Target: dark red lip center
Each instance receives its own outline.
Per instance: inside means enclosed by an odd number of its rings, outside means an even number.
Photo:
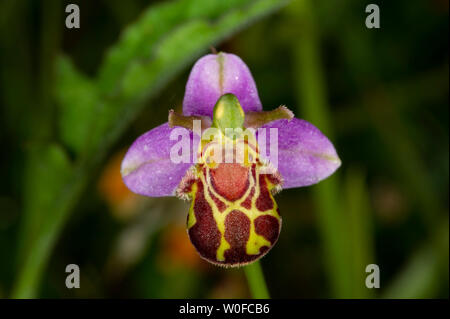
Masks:
[[[235,163],[223,163],[218,165],[217,169],[211,169],[211,178],[212,184],[216,192],[228,200],[234,201],[242,197],[246,191],[248,187],[249,183],[248,173],[249,169],[239,164]]]

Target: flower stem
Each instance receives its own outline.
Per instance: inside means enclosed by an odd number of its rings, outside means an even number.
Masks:
[[[270,297],[264,277],[261,265],[258,260],[256,262],[244,267],[244,269],[247,279],[251,294],[252,294],[253,298],[258,299],[269,299]]]

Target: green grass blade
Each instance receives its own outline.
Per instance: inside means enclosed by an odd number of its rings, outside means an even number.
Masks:
[[[293,46],[293,51],[295,62],[295,73],[298,96],[299,112],[304,118],[318,127],[323,133],[332,138],[331,116],[328,110],[323,74],[320,58],[317,25],[314,19],[314,13],[312,5],[309,1],[294,2],[292,8],[294,23],[298,22],[301,36]],[[339,175],[335,175],[312,187],[313,196],[317,209],[319,230],[321,234],[325,256],[325,268],[330,281],[332,297],[341,298],[347,298],[351,296],[351,275],[349,261],[349,241],[347,229],[342,217],[341,204],[339,193]]]

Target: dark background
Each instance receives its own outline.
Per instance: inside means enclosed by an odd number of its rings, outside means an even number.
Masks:
[[[119,0],[75,1],[81,10],[81,29],[68,29],[64,27],[66,1],[2,0],[0,4],[0,98],[1,103],[0,212],[0,298],[29,297],[250,298],[243,270],[217,268],[200,259],[192,247],[184,230],[188,205],[175,198],[146,198],[129,193],[120,179],[120,163],[128,146],[142,133],[166,121],[169,108],[181,111],[184,88],[190,68],[198,57],[209,52],[209,47],[239,55],[252,71],[265,109],[269,110],[283,104],[318,127],[333,141],[343,164],[333,177],[315,186],[282,191],[276,198],[283,216],[283,228],[277,245],[261,262],[271,296],[279,298],[448,298],[448,229],[449,135],[448,90],[448,1],[372,1],[350,0],[293,1],[277,10],[269,10],[264,18],[250,21],[222,36],[213,37],[193,51],[188,48],[196,39],[180,37],[171,49],[161,53],[161,65],[152,60],[160,42],[152,44],[151,33],[137,32],[133,41],[123,42],[115,52],[124,58],[109,61],[113,69],[117,64],[149,63],[144,76],[158,71],[154,86],[138,89],[145,78],[120,79],[123,69],[115,74],[132,93],[108,91],[108,82],[114,76],[102,76],[101,71],[111,47],[116,46],[126,28],[137,24],[151,7],[168,1]],[[173,5],[166,15],[159,15],[161,29],[170,17],[175,27],[161,35],[162,42],[183,27],[197,12],[208,11],[203,18],[210,27],[237,9],[245,16],[254,1],[232,1],[226,5],[217,1],[178,1],[187,5]],[[66,264],[79,264],[81,271],[81,288],[69,290],[64,285]],[[369,290],[364,286],[366,265],[373,263],[380,267],[382,288]],[[371,2],[380,6],[381,29],[367,29],[365,8]],[[181,64],[162,63],[173,55]],[[100,112],[90,108],[107,100]],[[125,110],[111,115],[108,110],[121,107]],[[92,123],[95,130],[87,129],[84,123]],[[126,55],[138,43],[136,53]]]

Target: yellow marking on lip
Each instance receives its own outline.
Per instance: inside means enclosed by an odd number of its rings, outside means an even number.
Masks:
[[[219,210],[216,204],[210,195],[209,190],[211,192],[210,181],[206,180],[204,175],[202,172],[199,176],[205,186],[204,187],[204,196],[206,201],[207,201],[211,208],[215,222],[220,233],[221,234],[219,247],[217,249],[216,253],[216,257],[217,261],[225,261],[224,252],[232,246],[226,241],[225,236],[225,219],[228,214],[222,214]],[[209,171],[209,167],[207,167],[207,171]]]
[[[273,204],[272,209],[264,212],[259,211],[256,207],[256,202],[261,192],[259,181],[259,175],[257,171],[256,178],[256,191],[252,199],[251,209],[249,213],[252,213],[249,216],[252,222],[251,226],[249,239],[246,246],[246,250],[247,254],[251,255],[255,255],[260,253],[260,249],[265,246],[270,248],[272,245],[272,243],[262,236],[257,234],[255,229],[254,222],[258,216],[269,215],[275,217],[279,221],[281,219],[277,211],[277,205],[270,191],[268,184],[268,180],[265,176],[266,183],[269,193],[270,198]]]
[[[255,230],[254,222],[254,218],[251,223],[249,238],[246,245],[246,253],[249,255],[256,255],[260,253],[260,249],[264,246],[270,247],[273,244],[262,236],[257,234]]]
[[[243,197],[236,201],[228,201],[217,193],[211,185],[211,179],[209,169],[205,170],[207,171],[206,176],[202,173],[200,177],[205,186],[205,198],[211,207],[213,213],[213,217],[221,234],[221,241],[216,253],[216,259],[219,261],[225,261],[225,251],[231,247],[225,238],[225,220],[228,214],[234,210],[238,210],[244,213],[250,220],[250,224],[249,237],[246,244],[246,253],[249,255],[257,255],[260,253],[260,249],[265,246],[271,247],[272,243],[263,236],[256,233],[254,222],[259,216],[268,215],[275,217],[280,221],[280,217],[277,211],[278,207],[270,191],[272,184],[266,177],[266,184],[268,189],[268,193],[273,203],[273,208],[263,212],[259,211],[256,207],[256,200],[260,194],[259,175],[259,168],[257,165],[256,170],[256,182],[252,173],[249,171],[249,186]],[[241,206],[242,202],[248,197],[252,189],[255,189],[252,199],[251,209],[247,209]],[[209,194],[209,191],[226,205],[226,209],[222,212],[220,212],[216,204]]]
[[[221,240],[218,250],[217,248],[216,259],[219,261],[225,261],[225,257],[224,255],[226,250],[227,250],[232,247],[229,244],[224,237],[223,235],[221,238]]]
[[[272,209],[265,211],[259,211],[256,207],[256,201],[261,193],[259,179],[261,170],[265,165],[257,160],[259,157],[257,145],[249,145],[247,142],[244,149],[245,159],[243,165],[249,169],[248,180],[249,178],[249,184],[247,189],[242,197],[235,201],[230,201],[217,193],[212,185],[210,171],[214,165],[206,162],[208,155],[208,149],[203,149],[203,144],[199,152],[199,161],[196,172],[197,176],[203,184],[204,198],[211,208],[213,216],[220,234],[220,243],[216,253],[216,261],[225,262],[225,252],[232,247],[225,238],[225,221],[228,214],[235,210],[241,211],[249,218],[250,222],[249,237],[246,243],[246,253],[249,255],[259,255],[262,247],[266,246],[270,248],[273,244],[263,236],[256,233],[254,221],[260,216],[268,215],[277,218],[281,227],[281,218],[277,211],[278,206],[273,197],[271,190],[275,185],[265,176],[267,190],[273,205]],[[196,222],[195,216],[193,210],[193,205],[198,188],[196,183],[192,191],[194,196],[190,210],[188,220],[188,228],[192,227]],[[251,201],[251,208],[247,209],[241,205],[250,194],[253,189],[254,191]],[[224,203],[226,207],[224,211],[220,212],[217,205],[211,196],[211,194]],[[248,162],[249,154],[254,155],[254,163]],[[255,177],[253,176],[252,171],[253,165],[255,165]],[[236,148],[236,140],[234,144]]]
[[[196,223],[196,219],[194,211],[194,206],[196,198],[198,186],[195,182],[192,186],[192,190],[191,191],[192,197],[191,204],[189,210],[188,217],[187,228],[189,229],[195,225]]]

